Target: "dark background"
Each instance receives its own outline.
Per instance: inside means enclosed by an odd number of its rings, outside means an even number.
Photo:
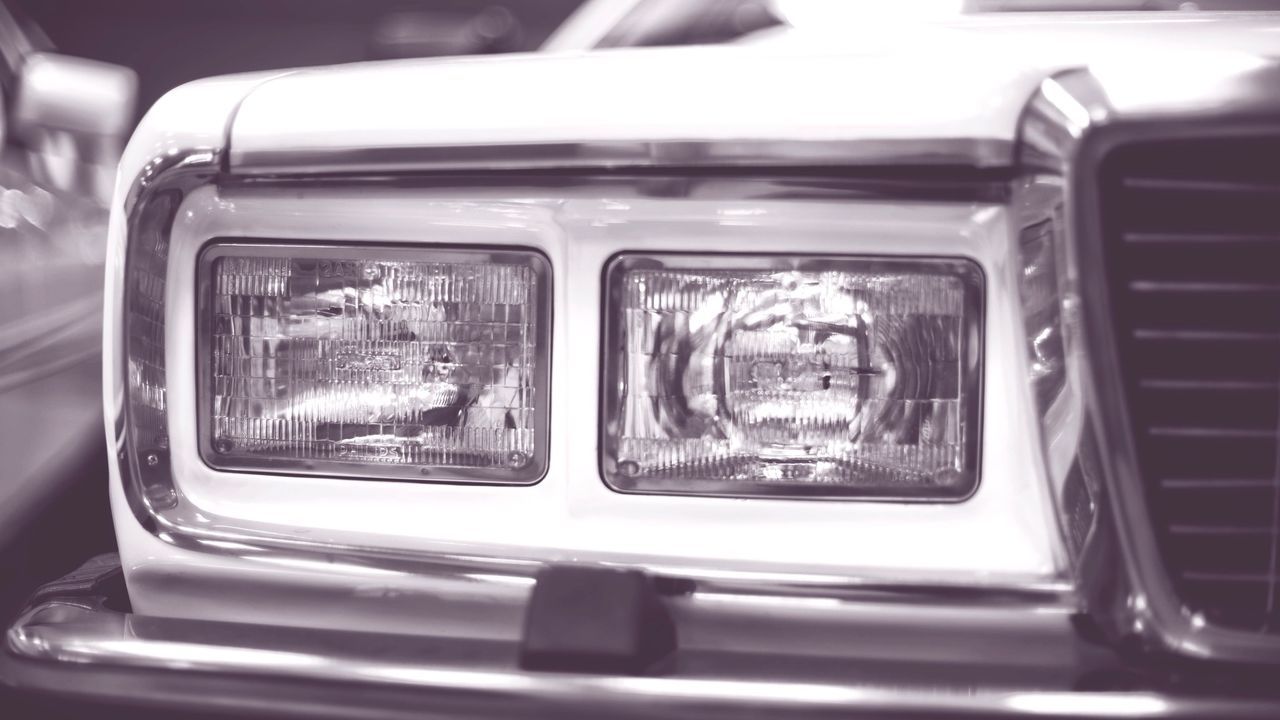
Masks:
[[[501,49],[534,50],[580,4],[581,0],[509,0],[500,3],[483,0],[9,0],[14,10],[41,28],[59,52],[128,66],[139,73],[138,117],[167,90],[185,82],[207,76],[267,69],[330,64],[387,58],[392,55],[378,38],[392,28],[444,31],[490,7],[504,7],[520,26],[517,40]]]

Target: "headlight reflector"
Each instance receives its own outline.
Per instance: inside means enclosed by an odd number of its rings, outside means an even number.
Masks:
[[[215,244],[201,258],[203,346],[201,451],[207,462],[217,468],[385,477],[525,483],[538,480],[545,470],[547,450],[548,314],[548,263],[535,251]]]
[[[605,418],[602,465],[607,483],[621,491],[726,495],[835,496],[960,500],[976,486],[982,282],[979,267],[965,260],[623,254],[614,259],[606,273],[607,295]]]

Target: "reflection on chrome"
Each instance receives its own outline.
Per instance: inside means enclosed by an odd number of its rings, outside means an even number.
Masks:
[[[1205,138],[1274,137],[1280,67],[1264,56],[1230,51],[1172,54],[1157,74],[1127,62],[1104,61],[1085,69],[1063,71],[1043,81],[1022,115],[1020,128],[1023,181],[1015,185],[1014,205],[1023,212],[1022,229],[1049,215],[1062,227],[1053,236],[1059,277],[1057,306],[1066,374],[1064,390],[1049,407],[1041,407],[1042,431],[1063,524],[1077,556],[1082,594],[1092,598],[1095,617],[1113,634],[1137,639],[1165,651],[1198,658],[1272,664],[1276,659],[1276,638],[1219,626],[1184,603],[1166,561],[1139,460],[1140,441],[1121,368],[1121,344],[1130,331],[1121,324],[1113,277],[1104,272],[1112,238],[1104,235],[1102,184],[1112,153],[1126,146],[1189,143]],[[1237,562],[1245,552],[1210,553],[1197,537],[1198,553],[1214,562]],[[1024,269],[1042,268],[1034,242],[1022,244]],[[1222,499],[1206,493],[1201,507],[1224,507]],[[1243,584],[1221,596],[1239,605]],[[1027,317],[1030,327],[1051,319]],[[1176,220],[1166,231],[1177,237]],[[1108,533],[1095,532],[1106,521]]]
[[[1014,710],[1041,715],[1066,716],[1083,718],[1094,717],[1114,718],[1119,717],[1155,717],[1164,715],[1172,709],[1169,701],[1157,695],[1140,693],[1107,695],[1100,694],[1091,696],[1069,693],[1022,693],[1011,695],[1005,699],[1006,706]]]
[[[549,717],[573,710],[574,716],[609,715],[625,711],[629,716],[666,717],[741,711],[744,700],[759,710],[826,717],[836,714],[932,716],[1127,718],[1232,716],[1254,718],[1270,717],[1267,702],[1238,699],[1220,703],[1134,691],[998,690],[963,684],[896,687],[873,681],[832,683],[824,680],[744,678],[712,668],[645,677],[521,671],[510,663],[482,653],[449,654],[446,645],[423,655],[432,640],[316,631],[300,634],[287,631],[208,633],[199,623],[119,614],[86,601],[84,605],[54,600],[26,611],[7,633],[8,646],[22,657],[78,663],[214,674],[251,674],[265,678],[357,683],[353,688],[378,686],[450,695],[460,708],[498,708],[505,699],[521,703],[522,715]],[[352,703],[368,696],[355,692]]]

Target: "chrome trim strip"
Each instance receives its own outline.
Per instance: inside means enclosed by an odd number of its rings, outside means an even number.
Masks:
[[[213,515],[193,505],[174,484],[167,452],[153,451],[155,462],[141,462],[127,437],[128,392],[114,395],[122,404],[114,409],[118,467],[128,505],[141,526],[163,541],[187,550],[244,558],[268,557],[319,563],[337,573],[344,569],[368,568],[490,584],[509,591],[512,580],[529,583],[544,563],[538,560],[495,554],[466,554],[445,543],[428,552],[325,542],[323,538],[301,539],[280,534],[277,530]],[[881,574],[806,574],[657,566],[648,563],[640,567],[661,580],[672,581],[684,590],[759,598],[861,599],[890,596],[912,602],[961,599],[969,604],[1001,606],[1009,602],[1075,606],[1074,592],[1069,582],[1056,580],[1039,583],[973,583],[954,581],[927,583]],[[148,162],[128,193],[124,206],[128,218],[126,258],[135,246],[139,220],[151,200],[165,193],[185,193],[202,184],[230,182],[236,179],[224,170],[222,155],[205,147],[181,152],[169,152]],[[123,357],[106,358],[125,374],[119,380],[128,388],[128,366]],[[116,325],[118,352],[124,353],[128,327]]]
[[[496,171],[547,169],[562,170],[664,168],[891,167],[923,168],[927,167],[1006,168],[1013,163],[1014,143],[996,138],[937,138],[933,139],[801,140],[636,141],[583,143],[530,143],[397,148],[375,147],[316,150],[238,151],[233,145],[228,155],[230,169],[238,175],[398,173],[477,170]]]
[[[1108,283],[1099,270],[1104,263],[1095,169],[1110,150],[1119,144],[1150,139],[1254,132],[1280,132],[1280,61],[1270,60],[1237,72],[1224,71],[1221,82],[1205,84],[1231,95],[1213,103],[1154,97],[1128,97],[1086,68],[1061,72],[1044,81],[1025,109],[1019,128],[1019,169],[1024,178],[1053,178],[1062,186],[1067,210],[1068,244],[1081,268],[1079,294],[1083,311],[1084,343],[1092,376],[1085,393],[1096,424],[1106,491],[1100,512],[1114,511],[1105,539],[1114,536],[1123,560],[1120,578],[1081,573],[1080,595],[1093,600],[1092,613],[1110,620],[1115,636],[1136,636],[1165,651],[1197,658],[1265,663],[1280,663],[1280,637],[1213,627],[1181,603],[1165,570],[1141,484],[1113,332]]]
[[[128,271],[120,285],[122,316],[106,330],[117,334],[115,346],[120,354],[118,358],[104,357],[104,363],[114,363],[119,372],[122,391],[114,394],[119,403],[119,407],[105,409],[109,414],[114,409],[117,458],[128,504],[143,526],[155,533],[161,510],[177,506],[179,494],[173,483],[167,452],[162,463],[141,463],[126,437],[130,422],[131,403],[129,389],[131,380],[126,351],[131,319],[128,303],[132,293],[140,290],[128,287]],[[149,202],[164,192],[182,195],[209,181],[222,170],[221,154],[212,148],[194,148],[181,152],[169,152],[154,157],[145,164],[124,198],[127,238],[123,251],[125,269],[135,262],[139,251],[136,233]]]
[[[164,153],[156,156],[146,163],[128,190],[124,202],[124,210],[131,229],[138,218],[136,211],[139,203],[152,197],[161,189],[172,189],[186,192],[208,181],[222,169],[222,153],[214,148],[191,148],[181,151]]]
[[[1274,717],[1276,704],[1263,699],[1177,697],[1156,692],[1072,690],[1072,669],[1086,672],[1091,665],[1066,648],[1055,657],[1069,670],[1053,681],[1013,679],[999,649],[966,665],[944,668],[940,680],[917,661],[885,665],[867,656],[882,671],[848,674],[850,666],[829,658],[816,664],[764,655],[744,664],[744,658],[696,653],[653,676],[624,676],[529,672],[517,667],[514,644],[497,642],[477,643],[436,638],[390,636],[167,619],[122,613],[107,608],[101,595],[54,597],[23,612],[6,635],[9,658],[0,663],[0,675],[16,687],[121,698],[131,676],[113,676],[118,683],[93,683],[94,674],[128,669],[145,670],[149,683],[178,691],[163,696],[167,704],[208,703],[210,687],[191,684],[193,678],[224,679],[219,701],[230,705],[300,711],[291,681],[312,682],[310,693],[329,683],[341,683],[340,709],[369,716],[393,711],[475,717],[738,717],[746,709],[761,715],[840,717],[1072,717],[1111,718]],[[975,635],[971,640],[988,649],[1005,646]],[[1005,640],[1027,646],[1025,634]],[[976,676],[966,671],[985,667],[991,674]],[[413,691],[408,707],[402,706],[405,691]],[[58,671],[75,671],[75,683]],[[1043,656],[1043,645],[1026,648]]]

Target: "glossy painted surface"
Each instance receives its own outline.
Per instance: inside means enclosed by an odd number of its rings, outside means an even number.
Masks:
[[[1002,411],[988,409],[983,482],[974,498],[946,507],[879,504],[624,496],[610,491],[600,479],[594,442],[598,397],[600,275],[606,259],[623,249],[679,250],[680,244],[655,238],[693,238],[710,251],[768,250],[784,234],[798,251],[858,252],[970,256],[985,266],[991,298],[1006,298],[1005,233],[1001,213],[991,206],[917,205],[909,215],[889,203],[869,202],[740,201],[652,199],[616,187],[606,201],[588,184],[576,190],[531,187],[440,190],[265,188],[254,186],[197,189],[183,205],[172,236],[170,267],[168,367],[185,369],[196,365],[193,327],[180,319],[196,305],[191,277],[201,245],[210,239],[240,236],[357,243],[449,238],[462,244],[534,246],[549,257],[555,282],[550,471],[540,484],[525,488],[479,487],[272,476],[214,471],[199,461],[194,423],[170,421],[170,445],[177,506],[159,509],[163,536],[184,534],[252,544],[254,538],[295,538],[326,555],[331,547],[389,548],[428,560],[443,553],[538,561],[574,559],[629,563],[696,578],[704,571],[777,574],[779,578],[815,574],[827,584],[842,576],[878,581],[992,585],[1051,583],[1060,571],[1051,513],[1041,485],[1023,480],[1034,472],[1034,449],[1016,430],[1020,403],[1012,393]],[[259,612],[265,620],[305,622],[305,612],[183,593],[183,603],[167,602],[177,588],[149,580],[162,565],[191,562],[185,582],[197,586],[209,581],[202,558],[168,547],[163,562],[130,568],[136,604],[151,613],[213,615]],[[172,372],[167,399],[171,418],[193,417],[197,411],[194,373]],[[1012,343],[1008,314],[992,312],[986,342],[995,349]],[[970,559],[961,569],[928,538],[943,536]],[[996,351],[987,366],[988,382],[1008,374],[1009,354]],[[393,573],[378,583],[408,588],[431,579]],[[299,572],[325,574],[325,567],[304,561],[291,566]],[[121,539],[136,537],[154,547],[135,523]],[[387,613],[366,622],[406,622]],[[127,560],[139,554],[128,540],[122,547]],[[342,573],[331,567],[329,583]]]
[[[1143,88],[1134,59],[1169,54],[1179,67],[1197,68],[1197,55],[1217,50],[1244,55],[1274,52],[1280,30],[1280,14],[1140,14],[1118,13],[968,17],[949,21],[848,24],[836,13],[828,28],[815,21],[738,46],[596,51],[589,55],[561,54],[370,64],[299,72],[258,87],[240,106],[230,137],[230,166],[270,171],[311,157],[315,169],[332,171],[361,157],[375,157],[368,165],[385,167],[404,152],[412,158],[416,149],[527,145],[642,143],[717,140],[749,143],[934,139],[1012,141],[1023,105],[1043,77],[1065,67],[1110,63],[1133,79],[1131,92]],[[808,162],[829,163],[820,152],[810,151]]]
[[[172,441],[179,512],[146,529],[137,521],[115,467],[111,491],[121,549],[136,607],[156,614],[310,625],[338,624],[394,631],[424,627],[418,597],[431,598],[431,618],[455,631],[508,636],[518,628],[518,609],[535,564],[553,559],[637,564],[664,575],[741,578],[746,585],[849,589],[862,583],[1012,586],[1057,585],[1068,569],[1040,456],[1028,393],[1007,208],[997,203],[765,199],[714,191],[705,196],[584,187],[550,190],[488,181],[471,188],[433,189],[382,185],[225,183],[192,193],[179,214],[168,272],[189,279],[199,245],[213,236],[262,236],[352,242],[440,240],[527,245],[546,251],[558,282],[553,368],[552,467],[546,480],[532,488],[469,488],[216,473],[196,459],[194,422],[175,422]],[[621,250],[677,251],[693,248],[719,251],[764,250],[961,255],[979,261],[989,279],[982,480],[972,500],[948,507],[619,496],[601,484],[593,440],[597,418],[599,275],[609,255]],[[925,56],[917,45],[852,47],[831,40],[799,50],[791,35],[753,49],[621,52],[590,56],[371,65],[282,76],[216,80],[179,89],[153,109],[125,155],[113,218],[111,283],[119,282],[131,179],[189,150],[229,148],[229,171],[331,170],[371,149],[392,157],[404,148],[633,143],[804,143],[815,158],[826,141],[874,149],[880,142],[956,140],[1008,147],[1024,103],[1051,68],[1081,60],[1086,48],[1117,57],[1136,43],[1163,52],[1190,38],[1237,47],[1271,47],[1275,17],[1149,21],[1126,17],[1107,22],[1029,22],[1017,41],[981,43],[991,53],[972,53],[979,26],[923,28],[917,40],[938,40]],[[194,368],[190,284],[170,284],[168,365]],[[118,285],[107,292],[107,407],[119,407]],[[174,372],[169,401],[174,418],[195,414],[194,373]],[[674,76],[673,94],[657,96],[652,78]],[[459,560],[468,571],[457,575],[423,573]],[[322,588],[325,602],[287,602]],[[900,74],[879,72],[900,60]]]

